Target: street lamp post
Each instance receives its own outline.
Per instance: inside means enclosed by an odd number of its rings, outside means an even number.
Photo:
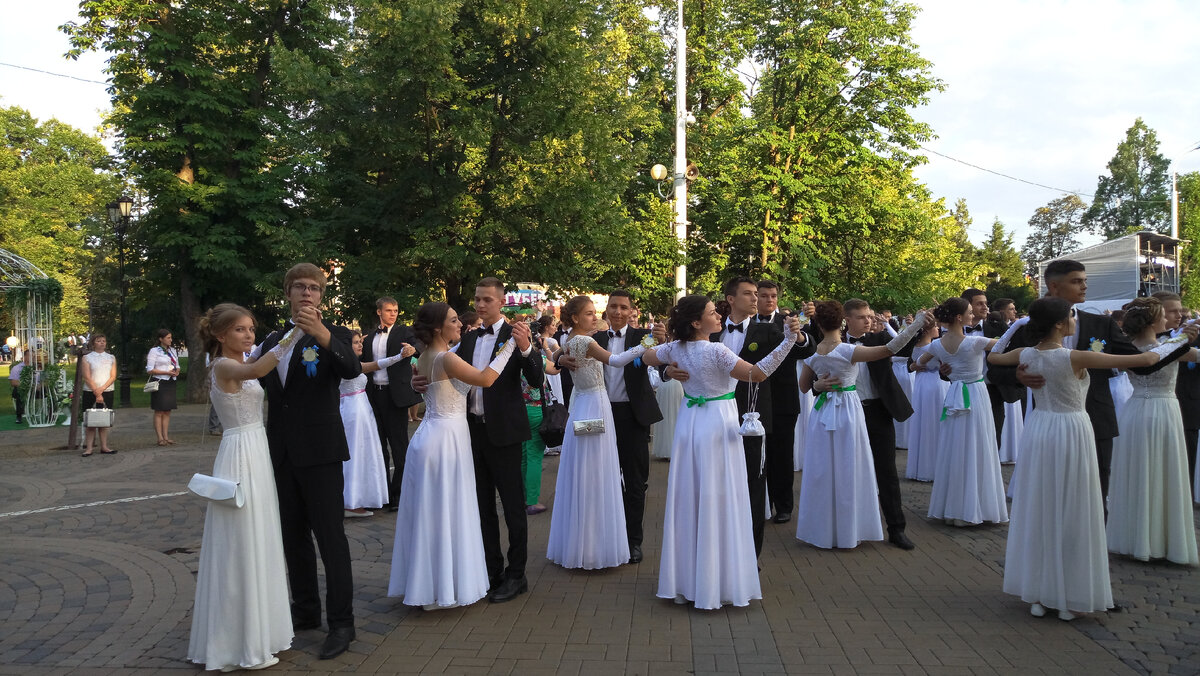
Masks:
[[[130,386],[131,377],[128,366],[129,362],[126,305],[128,287],[125,269],[125,239],[132,212],[133,200],[124,194],[120,199],[107,205],[108,217],[113,224],[116,237],[119,274],[119,343],[120,357],[117,361],[119,389],[120,407],[131,407]]]

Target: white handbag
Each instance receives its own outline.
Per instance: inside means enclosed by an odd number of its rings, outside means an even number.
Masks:
[[[595,419],[577,420],[573,422],[573,431],[576,436],[600,434],[604,432],[604,419]]]
[[[749,384],[748,411],[742,415],[743,421],[738,433],[742,436],[761,437],[765,436],[765,430],[760,418],[760,413],[756,411],[759,387],[759,383],[751,382]]]
[[[101,405],[101,402],[97,402],[97,406],[84,410],[82,414],[82,418],[84,427],[93,428],[111,428],[114,421],[114,410]]]
[[[149,378],[143,387],[143,391],[149,393],[153,393],[159,391],[160,381],[155,378]]]
[[[196,472],[187,485],[189,491],[198,496],[210,500],[214,503],[234,508],[241,508],[245,501],[245,494],[239,482],[214,477]]]

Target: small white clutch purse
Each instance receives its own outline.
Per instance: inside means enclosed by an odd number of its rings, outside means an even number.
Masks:
[[[743,422],[739,430],[739,435],[760,437],[765,436],[765,430],[760,419],[760,414],[756,411],[751,411],[743,414]]]
[[[604,419],[588,419],[586,420],[578,420],[574,421],[574,433],[576,436],[600,434],[604,432]]]
[[[234,508],[241,508],[245,501],[245,495],[240,483],[197,473],[189,481],[188,490],[198,496],[210,500],[215,503]]]

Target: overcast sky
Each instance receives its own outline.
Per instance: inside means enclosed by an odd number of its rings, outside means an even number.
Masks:
[[[934,63],[934,73],[948,86],[916,115],[932,125],[938,137],[926,147],[965,162],[1036,183],[1082,193],[1087,202],[1124,132],[1140,115],[1158,134],[1161,150],[1181,172],[1200,169],[1200,151],[1184,154],[1200,142],[1200,42],[1194,35],[1200,24],[1200,3],[1193,0],[999,0],[915,0],[922,9],[912,33],[922,55]],[[981,242],[995,217],[1017,232],[1017,247],[1023,243],[1028,219],[1036,209],[1063,193],[1003,178],[929,153],[930,161],[917,174],[950,207],[958,197],[965,197],[974,219],[972,240]],[[78,4],[73,0],[0,0],[0,62],[101,81],[104,57],[92,53],[75,62],[62,58],[69,45],[56,27],[73,18]],[[0,105],[26,107],[39,119],[54,118],[93,132],[108,101],[104,86],[2,66],[0,70]]]

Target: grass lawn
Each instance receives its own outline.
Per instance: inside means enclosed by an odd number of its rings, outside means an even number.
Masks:
[[[15,413],[14,402],[10,395],[11,389],[7,383],[11,364],[0,365],[0,377],[4,382],[2,389],[5,394],[0,397],[0,431],[6,431],[20,429],[26,429],[27,425],[16,425],[15,420]],[[142,373],[134,373],[130,385],[130,393],[131,407],[138,408],[149,408],[151,394],[141,390],[147,377]],[[188,358],[183,356],[180,360],[181,374],[179,378],[178,393],[181,402],[186,391],[186,382],[188,371]],[[76,373],[77,366],[73,363],[67,367],[67,373],[68,383],[72,383]],[[119,382],[114,386],[119,390]],[[119,398],[119,391],[114,395]]]

